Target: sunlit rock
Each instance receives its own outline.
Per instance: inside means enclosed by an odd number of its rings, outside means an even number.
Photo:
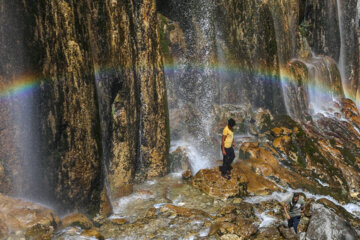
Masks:
[[[101,233],[94,229],[88,229],[90,230],[86,230],[82,231],[81,236],[93,238],[95,238],[99,240],[104,240],[104,236]]]
[[[360,129],[360,116],[359,111],[356,105],[352,100],[343,98],[340,102],[341,106],[341,111],[344,115],[346,119],[347,119],[351,122],[359,129]]]
[[[247,196],[247,187],[248,181],[246,176],[242,174],[237,174],[240,173],[233,169],[231,179],[227,180],[221,176],[221,173],[218,167],[210,169],[202,169],[193,177],[192,182],[193,186],[200,189],[211,196],[221,198],[226,198],[236,196]]]
[[[83,229],[90,229],[93,227],[93,223],[84,215],[79,213],[73,213],[75,214],[71,214],[65,217],[61,220],[62,224],[62,227],[65,228],[71,226],[76,227],[74,226],[79,227]]]
[[[114,218],[116,219],[112,219],[111,222],[117,225],[123,225],[129,222],[125,219],[123,218]]]
[[[219,238],[222,240],[242,240],[245,238],[241,237],[237,236],[239,235],[231,234],[227,234],[223,235]]]

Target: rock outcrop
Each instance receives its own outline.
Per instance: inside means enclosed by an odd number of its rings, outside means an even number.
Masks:
[[[55,230],[60,226],[60,220],[54,211],[40,205],[18,199],[11,198],[0,194],[0,239],[12,239],[15,237],[18,239],[25,236],[29,239],[50,239]]]
[[[247,187],[248,181],[246,175],[240,174],[235,168],[232,172],[232,177],[229,181],[222,177],[218,167],[211,169],[203,169],[198,172],[194,177],[192,181],[193,186],[200,189],[211,196],[221,198],[225,198],[239,196],[247,196]]]
[[[309,225],[307,230],[305,239],[309,240],[316,239],[349,239],[349,240],[353,239],[355,240],[359,238],[356,232],[347,221],[338,216],[330,210],[319,204],[312,204],[312,209],[311,207],[312,215]]]

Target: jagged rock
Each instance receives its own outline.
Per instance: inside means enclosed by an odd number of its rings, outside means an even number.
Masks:
[[[355,103],[350,99],[342,98],[340,101],[341,108],[341,112],[344,114],[345,118],[352,122],[353,124],[359,128],[360,128],[360,116],[359,111]]]
[[[357,240],[358,236],[356,232],[353,228],[348,222],[320,204],[312,204],[311,210],[312,214],[309,225],[307,230],[305,239],[309,240],[322,239],[328,239],[326,240],[335,239],[346,239],[353,240],[351,239]]]
[[[73,213],[75,214],[71,214],[65,217],[61,220],[62,224],[62,227],[65,228],[70,226],[74,226],[79,227],[83,229],[89,229],[93,228],[93,223],[84,215],[80,213]]]
[[[14,232],[18,231],[23,232],[31,239],[50,239],[54,230],[59,226],[60,220],[56,213],[51,210],[37,204],[25,201],[18,199],[11,198],[0,194],[0,233],[5,237],[7,236],[10,230]]]
[[[235,174],[236,170],[233,168],[232,174],[232,178],[229,180],[227,180],[222,177],[218,167],[210,169],[202,169],[193,177],[192,182],[193,186],[200,189],[211,196],[221,198],[226,198],[236,196],[247,196],[247,187],[248,181],[246,176],[241,174]]]

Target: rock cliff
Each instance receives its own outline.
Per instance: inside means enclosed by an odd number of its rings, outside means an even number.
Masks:
[[[47,183],[41,185],[39,193],[44,200],[57,203],[58,208],[71,210],[75,209],[95,212],[99,207],[100,193],[108,182],[111,197],[116,198],[131,193],[132,183],[165,174],[167,170],[169,139],[166,92],[155,1],[87,1],[83,2],[71,1],[28,1],[1,2],[1,31],[2,35],[1,42],[2,67],[0,73],[4,92],[11,87],[11,81],[30,71],[38,86],[37,91],[32,93],[34,100],[32,106],[25,105],[21,101],[17,109],[13,109],[14,101],[2,105],[2,117],[6,126],[1,136],[1,141],[12,146],[2,151],[1,166],[2,192],[18,192],[10,184],[30,168],[22,163],[22,158],[16,156],[18,139],[8,138],[19,128],[19,138],[25,137],[21,130],[25,127],[38,134],[38,142],[32,141],[32,147],[36,153],[36,174],[38,182]],[[23,114],[22,117],[31,117],[32,121],[23,126],[17,126],[13,115],[27,107],[32,108],[31,116]],[[13,151],[12,157],[7,156]]]

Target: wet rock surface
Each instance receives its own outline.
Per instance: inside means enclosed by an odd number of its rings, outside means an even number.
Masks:
[[[8,197],[4,195],[0,194],[0,234],[1,239],[18,239],[22,237],[29,239],[50,239],[53,233],[60,225],[60,220],[54,211],[40,205],[22,200]]]

